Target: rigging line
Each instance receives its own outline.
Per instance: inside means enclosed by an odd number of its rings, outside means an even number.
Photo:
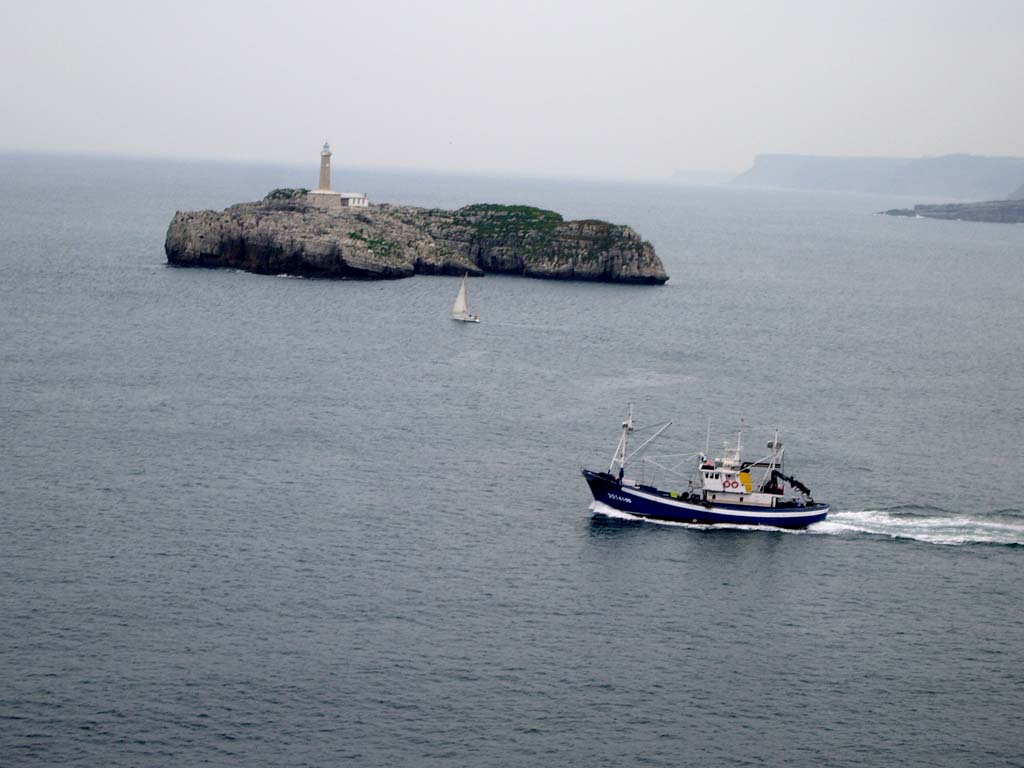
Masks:
[[[628,457],[624,457],[620,465],[624,467],[629,463],[648,445],[655,439],[666,429],[672,424],[672,421],[668,421],[656,432],[631,453]]]
[[[695,454],[684,456],[680,454],[657,454],[647,457],[655,461],[673,462],[673,466],[679,466],[692,461],[697,458],[700,454]]]
[[[631,430],[634,432],[640,432],[657,428],[663,428],[671,423],[671,421],[666,422],[659,422],[654,424],[639,428],[635,427]]]
[[[648,458],[643,461],[652,465],[657,468],[676,476],[681,477],[686,477],[686,473],[678,471],[676,469],[664,466],[655,461]]]
[[[676,472],[680,466],[689,463],[700,454],[695,454],[684,456],[681,454],[657,454],[644,457],[644,461],[648,461],[655,465],[672,472]],[[674,459],[682,455],[681,458],[669,467],[664,467],[659,462]]]

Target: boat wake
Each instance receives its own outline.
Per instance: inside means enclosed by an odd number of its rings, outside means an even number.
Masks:
[[[593,513],[614,520],[704,530],[736,530],[769,531],[794,535],[868,535],[911,540],[932,544],[953,546],[979,544],[1014,546],[1024,546],[1024,510],[1000,510],[989,513],[959,514],[930,508],[912,507],[857,511],[833,511],[825,521],[797,530],[760,526],[730,525],[705,525],[656,520],[638,517],[595,501],[589,506]]]
[[[841,511],[831,513],[826,520],[807,529],[809,533],[830,534],[867,534],[899,539],[910,539],[922,542],[943,545],[993,544],[998,545],[1024,546],[1024,516],[1017,510],[1004,510],[987,513],[964,514],[931,509],[901,507],[887,510]]]

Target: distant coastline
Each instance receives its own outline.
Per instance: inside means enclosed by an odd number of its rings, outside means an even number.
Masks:
[[[732,183],[741,186],[786,188],[827,191],[836,191],[972,201],[998,200],[1024,193],[1024,158],[965,155],[913,158],[875,157],[841,157],[781,154],[763,154],[757,156],[752,167],[735,178]]]
[[[906,209],[891,209],[881,212],[886,215],[894,216],[913,217],[995,223],[1024,223],[1024,199],[1016,199],[966,203],[931,204],[919,205]]]

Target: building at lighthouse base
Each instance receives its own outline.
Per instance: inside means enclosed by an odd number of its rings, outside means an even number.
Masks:
[[[309,204],[321,208],[330,209],[342,207],[365,207],[369,205],[367,196],[363,193],[337,192],[330,190],[312,190],[307,193],[306,199]]]

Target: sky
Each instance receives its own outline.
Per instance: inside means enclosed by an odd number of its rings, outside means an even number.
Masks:
[[[760,152],[913,157],[954,153],[1024,156],[1024,3],[1019,0],[777,1],[655,2],[452,0],[401,2],[395,0],[139,2],[65,2],[0,0],[0,150],[114,154],[285,163],[316,162],[322,141],[331,140],[335,165],[590,178],[660,179],[681,168],[741,172]]]

